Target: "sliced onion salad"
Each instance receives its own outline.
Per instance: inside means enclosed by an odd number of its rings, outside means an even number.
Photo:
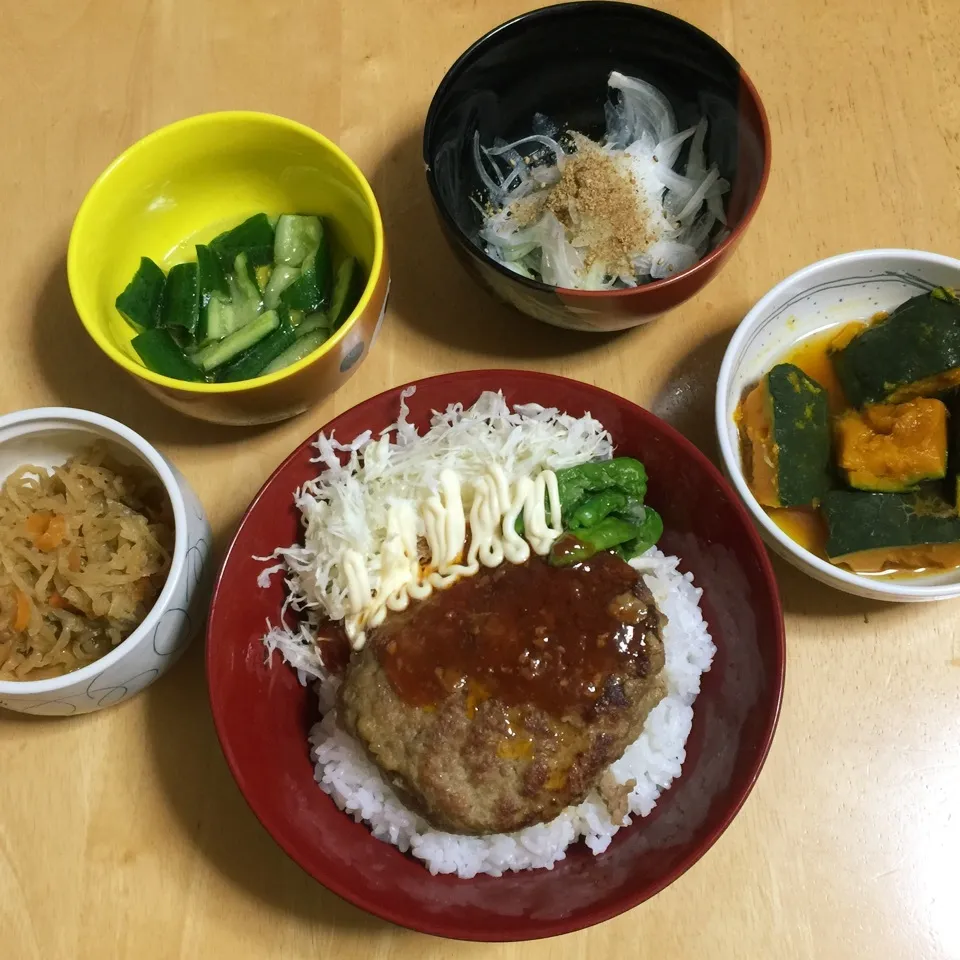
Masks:
[[[484,217],[480,235],[488,255],[519,275],[559,287],[594,290],[628,288],[691,268],[727,233],[723,197],[731,188],[714,163],[708,167],[705,149],[707,118],[680,132],[668,98],[649,83],[614,72],[609,75],[608,86],[617,93],[616,101],[605,104],[606,134],[601,150],[613,157],[624,158],[648,213],[648,246],[631,253],[632,272],[601,262],[590,263],[558,218],[547,209],[534,223],[520,225],[510,205],[550,188],[559,181],[567,158],[572,154],[556,136],[557,127],[539,113],[534,119],[532,135],[509,143],[499,141],[488,147],[481,146],[479,132],[474,135],[473,152],[477,173],[486,191],[486,203],[475,202]],[[677,167],[678,158],[689,141],[689,146],[682,172]]]

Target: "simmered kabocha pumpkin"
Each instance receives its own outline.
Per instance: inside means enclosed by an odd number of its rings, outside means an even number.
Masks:
[[[864,406],[861,410],[847,410],[834,422],[838,464],[851,488],[867,491],[902,492],[912,490],[923,481],[943,479],[947,470],[947,409],[942,401],[935,399],[918,398],[896,405],[877,404]]]
[[[960,385],[960,300],[949,290],[938,288],[929,293],[913,297],[899,306],[886,317],[868,325],[848,342],[835,345],[830,351],[831,359],[848,401],[855,406],[874,403],[898,403],[919,396],[930,396]]]
[[[738,409],[744,466],[752,491],[781,530],[810,552],[862,574],[911,575],[924,571],[960,568],[960,300],[951,290],[936,288],[866,322],[854,321],[804,339],[748,394]],[[828,425],[827,400],[834,418]]]
[[[834,490],[824,496],[821,507],[829,532],[826,551],[831,562],[844,564],[857,572],[875,572],[892,568],[911,570],[960,566],[960,518],[953,507],[938,497]]]
[[[750,488],[759,502],[766,507],[785,507],[815,505],[829,487],[830,434],[827,398],[823,388],[793,364],[783,363],[775,366],[745,398],[739,411],[740,428],[750,452]]]

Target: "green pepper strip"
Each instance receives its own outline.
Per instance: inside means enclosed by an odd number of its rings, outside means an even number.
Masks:
[[[641,501],[646,494],[647,476],[643,464],[632,458],[621,457],[606,461],[593,462],[558,470],[556,474],[558,483],[560,504],[563,516],[569,516],[587,495],[615,488]]]
[[[562,552],[551,550],[550,563],[555,566],[569,566],[587,559],[596,553],[636,539],[640,533],[640,527],[615,517],[607,517],[591,528],[577,531],[572,535],[578,542],[574,545],[565,544]]]
[[[626,495],[629,503],[635,500],[635,507],[641,506],[647,487],[647,475],[642,463],[632,458],[623,457],[610,460],[583,464],[556,471],[562,518],[566,528],[570,528],[570,519],[589,495],[614,490]],[[518,534],[523,535],[525,529],[521,514],[515,525]]]
[[[635,539],[619,545],[617,549],[624,559],[629,560],[644,553],[658,542],[663,532],[663,522],[659,514],[651,508],[646,507],[644,518],[638,526],[640,532]]]
[[[569,566],[587,559],[598,552],[613,548],[626,560],[632,559],[656,544],[663,532],[663,523],[658,513],[651,508],[646,508],[645,518],[639,523],[633,523],[615,516],[608,516],[590,528],[577,530],[562,539],[562,548],[550,551],[550,563],[554,566]],[[576,543],[570,544],[570,538],[574,539]]]
[[[580,504],[563,526],[572,531],[592,527],[611,514],[618,513],[627,506],[628,498],[624,493],[616,489],[611,489],[590,496]]]

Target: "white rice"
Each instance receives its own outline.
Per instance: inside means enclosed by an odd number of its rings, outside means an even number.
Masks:
[[[339,727],[334,706],[337,680],[325,677],[316,684],[323,719],[310,731],[316,781],[341,809],[369,826],[374,836],[423,861],[432,874],[454,874],[465,879],[481,874],[501,876],[505,871],[548,868],[564,858],[567,847],[581,838],[596,856],[606,850],[620,826],[612,823],[606,806],[595,791],[581,804],[567,808],[554,820],[513,833],[471,837],[437,831],[403,805],[358,742]],[[702,674],[708,670],[716,651],[698,605],[702,591],[694,586],[692,574],[677,572],[679,560],[652,549],[631,563],[640,572],[667,621],[663,634],[667,695],[649,714],[643,732],[610,769],[619,784],[633,779],[637,782],[628,799],[630,813],[644,818],[652,811],[661,793],[680,775]]]

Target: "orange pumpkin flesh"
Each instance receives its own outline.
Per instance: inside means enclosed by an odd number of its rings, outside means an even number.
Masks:
[[[745,443],[749,451],[748,461],[750,468],[749,486],[757,500],[762,506],[774,508],[780,506],[776,466],[777,460],[776,444],[773,439],[770,400],[765,377],[743,400],[738,411],[738,418]]]
[[[851,488],[881,492],[903,492],[926,480],[939,479],[945,476],[947,464],[947,410],[941,400],[918,398],[901,404],[885,404],[867,405],[859,411],[849,409],[837,419],[835,424],[837,457]]]

